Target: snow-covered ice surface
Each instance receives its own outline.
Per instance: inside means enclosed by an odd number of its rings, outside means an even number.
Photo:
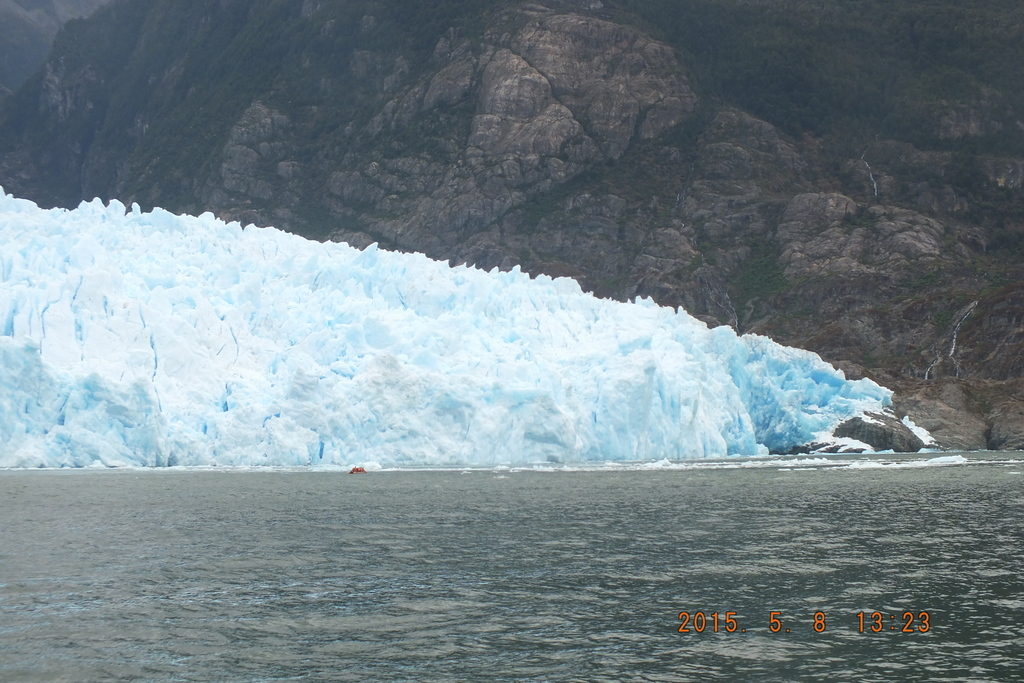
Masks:
[[[901,421],[908,429],[922,440],[926,448],[936,446],[935,438],[925,429],[917,425],[911,420],[909,416],[904,416]]]
[[[72,211],[38,209],[33,203],[4,195],[0,202],[0,467],[224,465],[325,466],[372,462],[384,467],[677,460],[779,452],[820,438],[844,419],[888,406],[891,392],[867,380],[849,381],[814,354],[721,327],[710,329],[689,315],[651,302],[619,303],[583,294],[575,281],[454,267],[414,255],[312,242],[280,231],[224,223],[207,214],[195,218],[92,201]]]

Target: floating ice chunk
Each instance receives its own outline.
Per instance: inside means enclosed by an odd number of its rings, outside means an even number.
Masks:
[[[967,464],[971,461],[961,455],[951,455],[925,459],[904,459],[893,461],[863,460],[850,463],[847,469],[876,469],[880,468],[897,469],[919,468]]]
[[[280,231],[223,223],[207,213],[195,218],[92,201],[72,211],[47,210],[4,194],[0,212],[0,466],[177,465],[343,466],[364,462],[390,467],[675,460],[786,451],[854,416],[888,406],[891,392],[867,380],[850,381],[815,355],[721,327],[711,329],[688,314],[643,300],[624,304],[584,294],[573,280],[450,266],[419,255],[312,242]]]
[[[952,455],[950,456],[942,456],[931,458],[925,462],[929,465],[939,465],[962,464],[968,463],[968,459],[960,455]]]

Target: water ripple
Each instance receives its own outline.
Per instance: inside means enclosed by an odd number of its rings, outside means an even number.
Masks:
[[[1022,681],[1024,602],[1019,569],[1024,562],[1021,534],[1024,479],[1003,467],[972,466],[916,468],[838,468],[782,472],[768,468],[578,472],[387,472],[355,477],[337,473],[97,472],[1,472],[0,486],[0,679],[7,681],[705,681],[711,680]],[[915,630],[927,610],[931,629],[903,634],[904,612],[912,612]],[[681,611],[691,613],[691,633],[679,633]],[[814,613],[825,613],[826,629],[814,631]],[[695,632],[692,615],[703,612],[704,633]],[[879,612],[883,631],[871,632],[872,613]],[[725,632],[727,611],[737,623],[737,633]],[[772,611],[781,623],[779,634],[768,629]],[[869,628],[859,632],[857,613],[863,612]]]

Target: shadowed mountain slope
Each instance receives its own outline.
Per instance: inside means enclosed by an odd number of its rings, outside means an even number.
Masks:
[[[19,87],[45,61],[53,39],[61,25],[72,19],[87,16],[110,0],[0,0],[0,97]]]

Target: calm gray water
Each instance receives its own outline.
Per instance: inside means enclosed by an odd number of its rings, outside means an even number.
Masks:
[[[18,681],[889,681],[1024,681],[1024,541],[1024,463],[1002,462],[904,469],[761,469],[592,472],[381,472],[364,475],[318,472],[122,471],[90,472],[0,472],[0,681]],[[678,633],[680,611],[720,614],[720,632]],[[825,613],[825,632],[813,631],[813,613]],[[725,632],[726,611],[736,613],[737,632]],[[772,611],[780,612],[780,633],[767,629]],[[913,633],[901,632],[906,611],[914,613]],[[875,611],[882,613],[883,632],[870,632]],[[919,612],[928,612],[930,629],[920,633]],[[859,633],[857,612],[866,612],[867,632]]]

